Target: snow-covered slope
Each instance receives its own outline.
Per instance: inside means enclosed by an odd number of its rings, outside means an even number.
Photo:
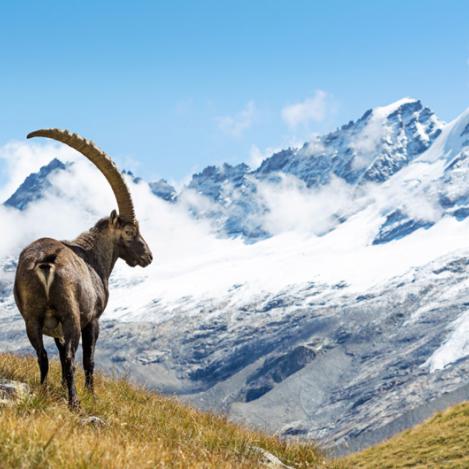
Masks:
[[[226,412],[229,416],[280,434],[315,439],[341,452],[368,445],[425,417],[433,410],[469,396],[469,297],[468,186],[469,110],[445,126],[417,101],[408,99],[365,113],[361,119],[317,140],[322,144],[311,154],[311,144],[270,157],[254,172],[245,165],[205,168],[177,195],[164,183],[151,185],[129,176],[143,231],[156,255],[156,262],[143,271],[119,264],[111,280],[111,300],[103,318],[97,363],[130,373],[136,379],[205,408]],[[66,216],[84,228],[114,205],[110,193],[103,194],[86,167],[76,163],[46,177],[49,184],[40,200],[33,196],[22,212],[12,207],[0,207],[0,219],[14,220],[18,228],[61,204],[66,195],[69,206]],[[30,351],[22,324],[10,293],[18,245],[12,243],[0,270],[0,345],[3,350]],[[24,225],[31,239],[44,231],[56,237],[64,233],[43,218],[45,226]],[[237,240],[222,235],[242,234]]]

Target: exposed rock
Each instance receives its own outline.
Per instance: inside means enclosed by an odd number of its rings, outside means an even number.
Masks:
[[[88,426],[86,425],[97,427],[97,428],[106,426],[106,422],[102,419],[100,417],[94,416],[90,416],[85,418],[80,419],[80,424],[83,426]]]
[[[288,469],[293,469],[292,466],[285,465],[280,459],[271,453],[264,449],[256,446],[254,446],[250,449],[262,456],[262,462],[264,463],[265,467],[275,469],[279,468]]]
[[[257,399],[271,390],[276,384],[281,382],[301,369],[314,359],[316,352],[310,347],[306,345],[299,345],[286,353],[275,355],[266,359],[261,367],[248,377],[246,381],[247,384],[241,393],[246,403]]]
[[[293,437],[303,437],[308,434],[309,431],[308,426],[305,422],[301,421],[293,421],[283,426],[280,430],[275,433],[278,437],[282,438]]]
[[[30,389],[28,385],[24,383],[16,381],[5,379],[0,379],[0,405],[12,405],[28,396],[30,393]]]

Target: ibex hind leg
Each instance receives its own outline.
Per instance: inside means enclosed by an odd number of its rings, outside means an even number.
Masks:
[[[74,372],[75,372],[75,354],[79,343],[80,335],[80,331],[79,314],[74,314],[72,309],[69,314],[65,315],[62,321],[62,325],[64,334],[64,351],[63,368],[65,376],[65,380],[68,391],[68,399],[70,408],[75,409],[79,408],[79,402],[77,397]]]
[[[67,385],[66,381],[65,360],[65,342],[63,338],[54,338],[58,350],[61,363],[62,373],[62,386],[65,388]]]
[[[35,319],[31,319],[26,322],[26,327],[27,335],[31,343],[37,354],[38,359],[38,363],[40,371],[40,381],[42,385],[47,377],[49,366],[47,353],[45,349],[43,344],[42,325],[39,320]]]
[[[88,323],[82,331],[83,364],[85,375],[85,383],[86,387],[90,392],[94,393],[94,358],[95,346],[99,333],[99,324],[97,318]]]

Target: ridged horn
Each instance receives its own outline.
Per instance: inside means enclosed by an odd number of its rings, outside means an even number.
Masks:
[[[49,129],[42,129],[31,132],[27,136],[28,139],[34,137],[47,137],[64,143],[81,153],[95,165],[105,177],[109,183],[114,193],[117,203],[120,216],[127,221],[135,223],[136,219],[132,199],[128,188],[120,172],[115,164],[109,156],[92,142],[82,137],[75,133],[72,133],[67,130],[53,128]]]

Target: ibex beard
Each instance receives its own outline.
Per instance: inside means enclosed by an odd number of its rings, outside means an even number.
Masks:
[[[59,241],[49,238],[38,239],[24,249],[19,258],[14,287],[15,301],[25,321],[27,335],[37,354],[41,385],[46,380],[49,366],[47,354],[43,342],[43,334],[53,337],[59,352],[62,369],[62,383],[68,388],[68,401],[71,408],[79,407],[75,384],[75,355],[81,335],[86,388],[93,392],[94,355],[96,342],[99,334],[99,319],[107,304],[109,296],[108,281],[117,259],[121,258],[131,267],[139,266],[146,267],[152,262],[153,257],[150,249],[141,235],[128,188],[121,174],[111,159],[91,142],[67,131],[56,129],[45,129],[32,132],[28,137],[42,136],[52,138],[67,144],[87,157],[105,176],[115,195],[119,212],[112,211],[111,215],[98,221],[95,226],[72,241]]]

